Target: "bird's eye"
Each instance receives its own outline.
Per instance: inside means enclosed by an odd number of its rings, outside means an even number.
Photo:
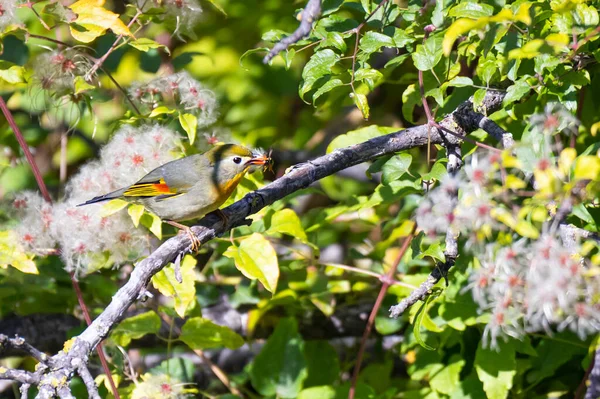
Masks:
[[[234,157],[233,160],[234,163],[239,164],[241,163],[242,159],[241,157]]]

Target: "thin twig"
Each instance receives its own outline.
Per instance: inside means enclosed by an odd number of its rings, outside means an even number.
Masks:
[[[89,71],[86,74],[86,80],[90,80],[91,78],[96,72],[103,64],[111,53],[116,49],[116,47],[124,36],[124,34],[120,34],[116,39],[108,50],[103,56],[99,58]],[[141,10],[138,10],[127,26],[128,30],[143,13]]]
[[[17,140],[24,153],[27,160],[30,165],[36,181],[43,197],[47,202],[51,203],[52,201],[51,197],[47,189],[40,171],[31,152],[30,153],[29,147],[15,121],[13,116],[2,97],[0,97],[0,108],[14,133]]]
[[[376,278],[382,281],[386,278],[384,275],[378,273],[363,269],[347,265],[332,263],[321,263],[321,265],[326,266],[342,269],[357,273],[371,276]],[[394,279],[391,283],[393,285],[397,285],[412,289],[416,289],[417,287],[410,284],[399,281]]]
[[[48,356],[44,353],[40,351],[36,348],[26,342],[24,338],[16,336],[13,339],[3,334],[0,334],[0,351],[3,347],[6,348],[10,348],[21,351],[28,354],[37,360],[41,363],[46,363],[48,360]]]
[[[0,380],[11,380],[19,382],[25,384],[35,384],[39,383],[39,378],[34,374],[30,372],[22,370],[13,369],[9,369],[4,367],[0,367]]]
[[[297,29],[290,35],[282,39],[277,43],[273,47],[263,59],[263,63],[266,64],[278,54],[286,49],[291,45],[297,42],[308,35],[312,29],[312,24],[318,17],[321,11],[321,0],[309,0],[301,14],[301,20]]]
[[[412,239],[416,228],[416,224],[414,224],[412,229],[408,236],[405,238],[399,253],[394,263],[387,273],[386,275],[386,279],[382,281],[382,285],[372,310],[369,316],[366,327],[363,334],[359,350],[354,368],[349,392],[348,399],[354,399],[357,381],[366,346],[366,342],[369,337],[377,315],[387,291],[393,280],[393,277],[397,270],[398,266],[407,250]]]
[[[100,394],[99,396],[98,388],[95,381],[90,372],[86,366],[80,359],[75,359],[79,362],[75,362],[74,366],[78,369],[78,373],[85,385],[90,399],[101,399]]]

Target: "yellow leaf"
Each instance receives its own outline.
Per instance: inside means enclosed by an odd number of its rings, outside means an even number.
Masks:
[[[553,47],[554,47],[555,51],[559,51],[565,48],[569,43],[569,36],[563,33],[553,33],[548,35],[545,39],[547,43]]]
[[[508,211],[506,209],[495,207],[490,211],[490,215],[497,220],[512,228],[516,226],[517,222],[514,216]]]
[[[196,137],[197,127],[197,119],[195,115],[187,113],[183,114],[179,114],[179,120],[180,124],[187,134],[190,141],[190,145],[194,143]]]
[[[550,167],[543,170],[539,169],[534,169],[534,174],[536,185],[537,190],[543,195],[548,195],[552,194],[556,191],[559,182],[555,175],[555,170]]]
[[[271,219],[271,224],[267,232],[270,233],[280,233],[289,235],[296,238],[301,241],[306,243],[308,240],[299,218],[295,212],[292,209],[286,208],[274,213]]]
[[[88,43],[100,36],[108,29],[112,30],[116,35],[133,36],[125,24],[120,19],[118,14],[108,10],[103,7],[105,0],[79,0],[70,6],[71,10],[77,15],[77,19],[70,25],[70,29],[73,36],[76,40],[86,43]],[[80,26],[83,30],[78,29]]]
[[[145,209],[143,205],[137,204],[131,204],[128,209],[128,213],[130,216],[133,222],[135,227],[138,227],[140,220],[140,219],[144,213]]]
[[[526,187],[526,183],[515,175],[510,174],[506,176],[505,184],[507,188],[515,190],[524,189],[522,188]]]
[[[524,237],[535,239],[539,238],[539,231],[530,223],[524,220],[519,220],[514,229],[518,234]]]
[[[180,317],[185,317],[187,311],[193,308],[196,296],[195,281],[195,268],[197,261],[191,255],[186,255],[181,262],[180,266],[182,282],[180,283],[176,280],[174,265],[171,264],[156,274],[152,279],[152,283],[155,288],[160,291],[162,295],[175,298],[175,310]]]
[[[527,2],[522,4],[521,5],[515,15],[515,20],[519,22],[522,22],[528,25],[530,25],[532,21],[531,18],[530,13],[531,3]]]
[[[453,22],[452,24],[445,33],[442,45],[444,53],[446,56],[450,55],[454,43],[458,37],[474,29],[477,29],[486,24],[489,18],[485,17],[477,20],[473,20],[468,18],[461,18]]]
[[[591,127],[590,132],[591,130],[591,135],[595,137],[598,132],[600,129],[600,122],[595,122]]]
[[[17,239],[10,231],[2,231],[0,234],[0,267],[12,266],[23,273],[32,274],[39,274],[36,264],[33,260],[33,255],[26,254]]]
[[[561,152],[558,163],[560,171],[563,176],[569,176],[571,168],[576,157],[577,157],[577,151],[573,148],[566,148]]]
[[[224,256],[234,259],[235,265],[242,274],[251,279],[258,279],[268,291],[273,293],[276,289],[279,276],[279,269],[277,257],[275,250],[269,241],[260,234],[254,233],[247,238],[242,240],[239,247],[231,246],[225,251]]]
[[[575,166],[574,177],[577,179],[586,180],[584,179],[597,180],[600,178],[600,157],[596,156],[581,156],[575,161]]]
[[[116,213],[127,206],[129,202],[119,199],[113,199],[104,205],[101,209],[100,213],[100,217],[107,217]]]

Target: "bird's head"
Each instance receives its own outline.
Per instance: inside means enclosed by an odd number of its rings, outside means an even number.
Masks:
[[[242,146],[234,144],[222,144],[214,147],[205,153],[205,155],[214,167],[214,175],[215,179],[222,183],[233,180],[237,180],[247,172],[251,173],[260,168],[265,166],[270,162],[270,158],[261,151],[254,151]]]

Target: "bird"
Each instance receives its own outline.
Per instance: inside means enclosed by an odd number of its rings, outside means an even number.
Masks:
[[[158,216],[161,220],[187,233],[192,243],[192,251],[198,250],[200,243],[189,227],[177,222],[198,219],[211,212],[216,211],[226,224],[228,218],[218,209],[231,195],[246,173],[252,173],[260,167],[266,168],[271,164],[271,158],[260,151],[253,151],[243,146],[235,144],[220,144],[201,154],[192,155],[166,163],[154,169],[132,185],[98,196],[78,205],[82,206],[115,199],[121,199],[129,202],[143,205],[146,209]]]

